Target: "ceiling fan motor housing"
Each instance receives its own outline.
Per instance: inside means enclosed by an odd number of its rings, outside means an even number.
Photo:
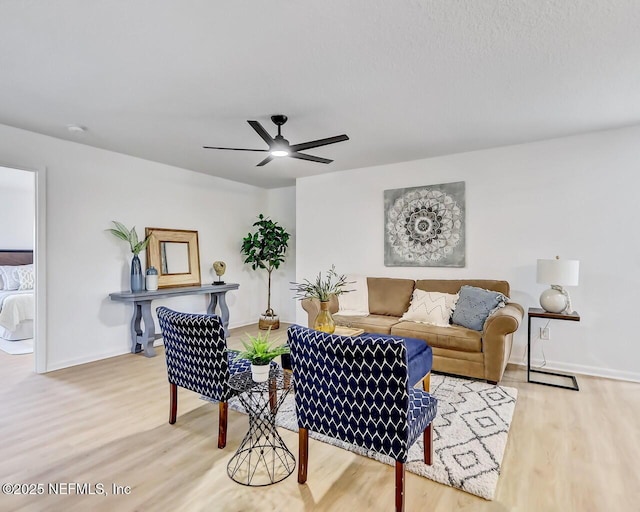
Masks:
[[[275,115],[271,116],[271,118],[272,122],[278,126],[281,126],[287,122],[288,118],[286,115],[279,114],[281,115]]]

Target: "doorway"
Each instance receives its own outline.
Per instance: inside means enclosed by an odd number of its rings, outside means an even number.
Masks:
[[[0,165],[0,216],[4,221],[0,230],[0,321],[0,354],[3,365],[18,370],[26,368],[39,373],[46,371],[46,363],[44,339],[44,256],[42,252],[44,248],[44,171],[35,171]]]

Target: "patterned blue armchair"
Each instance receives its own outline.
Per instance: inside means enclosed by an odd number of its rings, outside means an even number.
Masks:
[[[170,424],[175,424],[177,413],[177,386],[194,391],[219,402],[219,421],[218,448],[224,448],[226,444],[227,419],[228,407],[227,400],[233,395],[229,385],[230,375],[250,369],[250,362],[244,359],[234,360],[237,352],[228,351],[223,328],[219,318],[215,315],[180,313],[164,307],[158,307],[157,313],[164,341],[168,378],[170,385]]]
[[[403,340],[384,336],[369,337],[365,334],[359,337],[346,337],[328,334],[295,325],[288,330],[295,387],[295,399],[299,430],[299,456],[298,483],[305,483],[307,476],[308,448],[308,430],[314,431],[393,457],[396,461],[396,511],[404,511],[404,467],[410,447],[422,433],[424,440],[424,461],[430,465],[432,457],[432,423],[437,411],[437,400],[423,390],[409,387],[408,378],[407,348]]]

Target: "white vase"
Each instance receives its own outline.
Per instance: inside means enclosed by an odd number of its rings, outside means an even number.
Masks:
[[[269,377],[270,364],[262,365],[257,365],[251,364],[252,379],[256,382],[266,382]]]

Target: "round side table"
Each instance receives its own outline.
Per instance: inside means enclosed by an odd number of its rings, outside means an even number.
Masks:
[[[236,452],[227,465],[228,476],[237,483],[249,486],[262,486],[274,484],[286,478],[294,471],[296,463],[294,455],[290,452],[277,431],[275,422],[276,414],[290,390],[290,373],[285,374],[280,366],[272,366],[268,381],[260,383],[253,381],[250,370],[232,375],[229,382],[231,388],[236,392],[249,417],[249,429]]]

